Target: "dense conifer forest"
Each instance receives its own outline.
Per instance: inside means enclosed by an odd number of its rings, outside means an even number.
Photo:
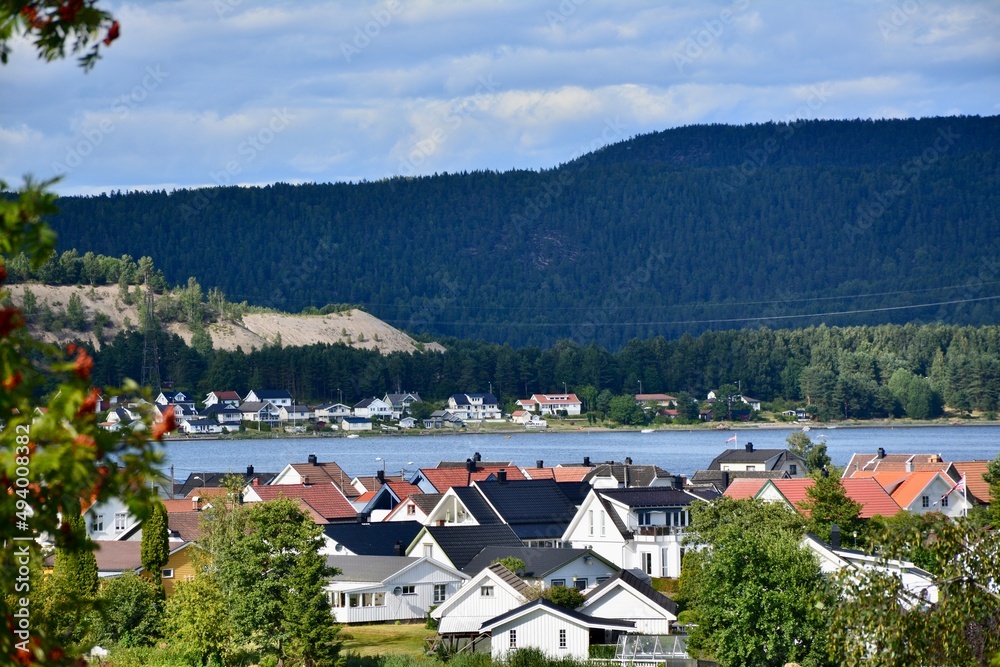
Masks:
[[[237,301],[295,311],[335,302],[362,304],[369,312],[411,333],[547,347],[563,339],[620,350],[631,339],[757,326],[788,327],[942,321],[951,324],[986,324],[998,322],[1000,273],[1000,166],[1000,117],[954,117],[917,120],[820,121],[742,126],[693,126],[635,137],[546,171],[476,172],[358,183],[233,187],[62,198],[51,222],[60,235],[60,250],[152,257],[170,284],[182,284],[189,276]],[[661,368],[648,388],[705,387],[733,371],[712,363],[692,374]],[[765,396],[789,393],[772,367],[762,374],[756,362],[746,370],[755,392]],[[535,390],[569,378],[561,373],[537,379]],[[630,383],[628,370],[600,384]],[[640,346],[682,347],[691,343],[650,342]],[[598,383],[599,371],[590,368],[587,382]],[[505,388],[526,379],[509,374]],[[476,373],[493,373],[495,367],[478,365]],[[491,349],[470,343],[462,350]],[[920,371],[934,360],[921,358]]]

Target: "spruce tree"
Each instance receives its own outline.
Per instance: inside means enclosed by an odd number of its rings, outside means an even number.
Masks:
[[[161,573],[169,558],[168,523],[166,508],[162,502],[157,501],[152,506],[149,518],[144,523],[141,544],[141,560],[143,568],[148,572],[161,597],[164,596]]]

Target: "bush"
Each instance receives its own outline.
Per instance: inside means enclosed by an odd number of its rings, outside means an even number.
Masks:
[[[591,644],[589,648],[589,659],[614,659],[616,652],[616,645],[608,644]]]
[[[157,589],[152,582],[132,572],[127,572],[121,576],[102,580],[98,594],[98,606],[99,614],[94,623],[93,636],[95,642],[100,645],[117,644],[127,647],[149,646],[159,636],[163,609],[157,597]]]

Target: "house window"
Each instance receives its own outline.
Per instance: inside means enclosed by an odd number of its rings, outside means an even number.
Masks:
[[[588,585],[588,579],[586,578],[579,577],[574,579],[574,585],[576,589],[581,591],[586,589]]]
[[[126,529],[128,513],[126,512],[115,512],[115,531],[118,532],[124,531]]]
[[[797,465],[795,464],[790,464],[789,467],[789,472],[792,476],[797,474]]]
[[[603,538],[606,534],[606,513],[603,511],[601,511],[600,516],[600,534]]]
[[[92,522],[92,532],[103,532],[104,528],[104,514],[97,514],[94,518]]]
[[[554,587],[565,587],[566,583],[566,579],[552,579],[551,582],[551,586]]]
[[[921,497],[922,507],[927,509],[930,505],[929,496],[925,495]]]
[[[403,585],[402,588],[402,595],[415,595],[416,593],[415,589],[415,585]]]
[[[745,471],[753,471],[755,470],[755,466],[751,465],[747,465],[745,469],[747,470]]]
[[[510,629],[509,632],[509,649],[517,649],[517,638],[516,629]]]
[[[589,535],[592,536],[594,535],[594,511],[589,509],[588,513],[589,531]]]
[[[481,586],[480,591],[481,597],[494,597],[494,588],[491,584],[490,586]]]
[[[350,593],[348,599],[348,606],[351,608],[355,608],[359,606],[359,595],[356,593]]]
[[[423,544],[423,556],[429,558],[433,557],[433,544]]]
[[[373,606],[372,603],[373,600],[372,593],[362,593],[361,600],[361,607],[369,607]]]
[[[436,604],[442,603],[446,600],[447,596],[447,584],[434,584],[433,602]]]
[[[648,511],[643,511],[638,513],[638,521],[640,526],[649,526],[652,522],[651,517],[652,513]]]
[[[600,585],[609,579],[609,577],[605,576],[600,576],[595,579],[596,584]]]
[[[378,592],[374,594],[374,606],[385,606],[385,592]]]
[[[941,506],[944,507],[948,507],[949,499],[950,498],[946,495],[942,497],[941,502]]]
[[[641,570],[647,574],[652,575],[652,554],[649,552],[641,552],[640,555]]]
[[[415,511],[416,509],[415,505],[411,504],[407,506],[407,515],[411,515],[409,516],[415,515]]]
[[[169,579],[174,578],[174,570],[169,568],[161,570],[161,579]]]
[[[559,649],[567,649],[567,633],[566,629],[559,629]]]

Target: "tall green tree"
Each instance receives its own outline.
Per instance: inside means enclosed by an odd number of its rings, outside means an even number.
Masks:
[[[802,508],[809,513],[806,525],[807,530],[826,542],[830,541],[831,529],[834,524],[838,525],[843,539],[863,532],[863,523],[859,516],[863,506],[847,496],[843,484],[838,476],[817,476],[814,484],[806,490],[806,498],[802,503]]]
[[[794,431],[785,439],[790,451],[804,459],[810,475],[817,476],[831,465],[832,460],[827,453],[827,447],[825,442],[814,442],[804,431]]]
[[[143,523],[141,543],[141,562],[161,597],[164,596],[161,576],[163,567],[167,564],[169,557],[169,540],[167,511],[163,503],[158,501],[153,504],[148,519]]]
[[[99,585],[97,610],[93,624],[93,637],[96,643],[105,647],[112,643],[124,646],[149,646],[162,635],[163,605],[160,595],[162,591],[147,579],[132,572],[126,572],[120,576],[104,578]]]
[[[222,664],[221,656],[232,640],[233,634],[227,601],[215,578],[207,572],[199,572],[193,580],[179,583],[166,603],[165,616],[165,635],[170,637],[172,644],[188,655],[192,662],[199,665]]]
[[[64,521],[64,533],[70,537],[64,545],[56,548],[52,573],[44,582],[37,594],[37,602],[43,611],[45,624],[59,642],[66,646],[78,645],[86,634],[90,609],[95,599],[98,585],[98,573],[93,543],[88,539],[83,517],[77,504],[77,509],[68,513]]]
[[[709,656],[724,666],[779,667],[789,662],[811,665],[828,665],[829,606],[832,602],[832,592],[814,556],[800,546],[803,535],[801,519],[784,505],[722,498],[694,509],[689,541],[707,546],[695,561],[697,585],[687,587],[696,625],[691,633],[689,646],[701,655]]]

